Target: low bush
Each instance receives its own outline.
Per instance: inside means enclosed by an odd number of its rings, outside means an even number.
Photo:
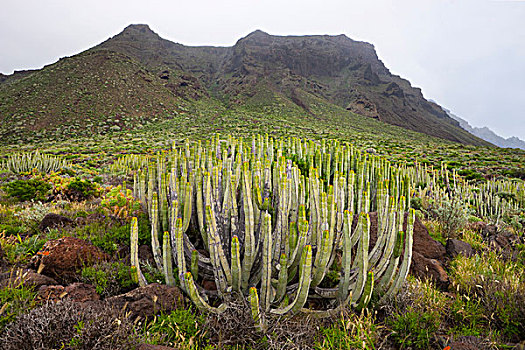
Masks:
[[[108,297],[124,293],[130,290],[130,289],[134,284],[131,278],[130,267],[120,262],[104,262],[88,267],[82,268],[81,281],[95,286],[97,293],[104,297]]]
[[[127,318],[105,305],[83,304],[65,300],[56,303],[52,302],[34,309],[20,316],[8,327],[0,338],[0,342],[5,350],[34,349],[46,350],[50,349],[98,349],[103,350],[108,349],[131,349],[137,346],[137,339],[133,325]]]
[[[18,199],[20,201],[27,201],[31,200],[38,201],[46,201],[48,193],[51,189],[52,185],[42,180],[38,179],[29,179],[27,180],[17,180],[10,182],[4,186],[4,190],[10,197]]]

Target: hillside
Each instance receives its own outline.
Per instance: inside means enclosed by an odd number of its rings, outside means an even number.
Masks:
[[[351,40],[345,36],[307,36],[279,37],[256,31],[241,39],[232,47],[189,47],[163,39],[145,25],[131,25],[122,32],[91,49],[35,71],[26,71],[0,77],[0,135],[3,143],[48,139],[56,140],[85,135],[131,130],[155,122],[174,120],[176,126],[198,127],[205,120],[222,129],[217,113],[232,113],[241,119],[243,114],[253,114],[256,119],[268,119],[270,126],[285,120],[301,126],[323,123],[321,131],[334,125],[346,133],[383,130],[387,136],[400,132],[386,123],[435,137],[461,143],[486,146],[490,144],[466,132],[437,105],[424,99],[419,89],[411,87],[410,82],[391,74],[379,59],[372,44]],[[247,125],[242,119],[235,122],[248,129],[257,124]]]

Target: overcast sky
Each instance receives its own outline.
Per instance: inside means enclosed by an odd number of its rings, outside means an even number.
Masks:
[[[380,58],[391,71],[411,81],[412,85],[422,88],[425,97],[436,101],[475,126],[487,126],[504,137],[517,136],[525,140],[525,0],[347,0],[343,1],[321,0],[257,0],[215,0],[169,1],[103,0],[80,1],[36,0],[1,0],[0,5],[0,73],[9,74],[16,70],[38,68],[89,48],[120,32],[126,25],[133,23],[146,23],[163,38],[188,45],[210,45],[231,46],[241,37],[258,28],[274,35],[345,34],[352,39],[366,41],[374,44]]]

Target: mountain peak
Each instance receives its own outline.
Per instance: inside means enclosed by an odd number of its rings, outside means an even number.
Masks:
[[[151,29],[148,24],[129,24],[123,31],[123,32],[132,31],[138,31],[143,33],[150,32],[155,33]]]

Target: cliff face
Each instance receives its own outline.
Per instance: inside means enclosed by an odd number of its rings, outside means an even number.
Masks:
[[[344,35],[332,36],[325,35],[307,36],[273,36],[258,30],[240,39],[233,47],[189,47],[163,39],[146,25],[131,25],[118,34],[84,53],[68,58],[68,62],[75,62],[77,56],[82,57],[82,64],[92,70],[88,72],[78,69],[69,73],[65,70],[70,66],[62,64],[58,73],[47,67],[40,71],[32,72],[20,79],[13,76],[0,76],[0,90],[8,85],[10,93],[17,96],[17,86],[22,84],[8,83],[30,79],[45,74],[49,84],[39,98],[44,105],[61,104],[56,98],[53,74],[70,75],[80,86],[85,78],[108,75],[103,70],[109,67],[117,78],[142,69],[149,78],[147,83],[156,88],[136,94],[149,96],[152,100],[164,99],[171,105],[177,102],[172,98],[193,101],[206,98],[218,99],[228,107],[248,105],[256,100],[258,108],[278,104],[290,106],[293,113],[303,113],[315,117],[322,105],[325,111],[336,107],[360,115],[430,135],[462,143],[481,145],[487,144],[464,130],[437,105],[424,99],[419,89],[412,87],[408,81],[391,74],[378,57],[372,44],[352,40]],[[117,65],[100,65],[83,61],[100,56],[87,53],[110,52],[120,54]],[[105,90],[89,79],[90,94],[100,96],[103,101]],[[118,102],[124,112],[134,114],[133,108],[125,107],[135,105],[135,100]],[[12,113],[23,114],[19,107],[6,102],[0,108]],[[101,104],[99,109],[90,113],[114,113],[113,109],[103,108]],[[75,107],[72,112],[79,113],[87,112]],[[63,106],[55,106],[53,110],[64,110]],[[47,95],[56,100],[45,101]],[[153,111],[164,110],[165,106],[161,106]],[[45,115],[49,109],[38,111]],[[117,56],[108,55],[112,61]],[[64,109],[71,112],[71,105]]]

